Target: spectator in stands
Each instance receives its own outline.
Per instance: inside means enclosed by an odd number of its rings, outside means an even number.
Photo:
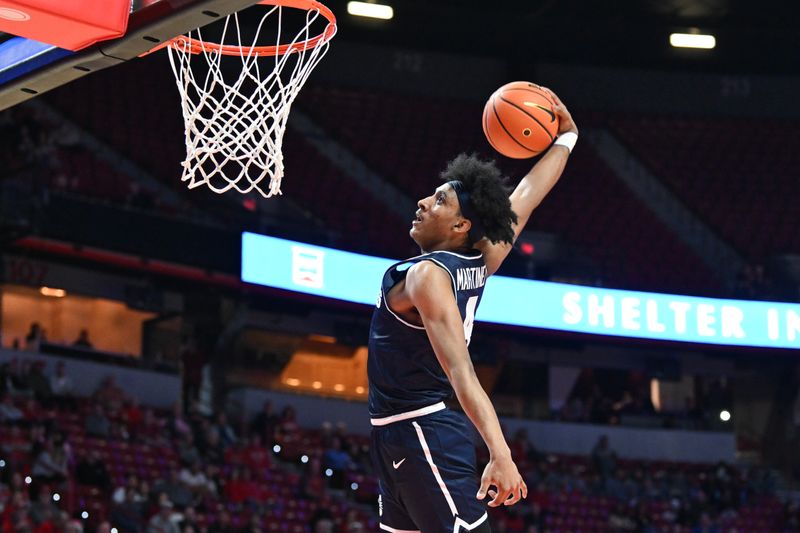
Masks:
[[[0,422],[7,424],[17,423],[25,419],[23,412],[14,405],[12,397],[9,393],[5,393],[0,402]]]
[[[37,361],[31,365],[28,377],[28,385],[35,399],[48,405],[52,392],[48,378],[44,374],[45,361]]]
[[[202,453],[203,460],[207,463],[218,465],[223,463],[224,457],[224,447],[223,447],[219,432],[216,427],[209,427],[205,432],[204,447]]]
[[[80,521],[76,519],[71,519],[68,514],[63,520],[63,528],[62,526],[63,533],[84,533],[83,525]],[[62,517],[64,514],[62,511]]]
[[[16,532],[27,532],[31,531],[31,524],[28,515],[30,504],[26,491],[12,487],[12,491],[10,500],[5,506],[2,512],[2,526],[4,533],[7,531]]]
[[[324,466],[339,472],[353,469],[355,465],[347,452],[342,447],[342,442],[340,437],[337,436],[332,439],[331,446],[324,453]]]
[[[118,441],[129,441],[131,438],[131,434],[130,434],[126,425],[120,421],[116,420],[112,420],[110,426],[110,439]]]
[[[540,458],[540,454],[533,444],[530,441],[526,429],[520,428],[515,433],[513,438],[509,444],[515,462],[519,461],[526,462],[535,462]]]
[[[56,523],[60,517],[60,510],[53,503],[51,491],[45,487],[41,487],[38,492],[37,499],[30,505],[29,516],[33,524],[35,533],[55,533],[56,529]]]
[[[215,428],[217,431],[221,441],[222,447],[225,448],[233,444],[237,441],[237,436],[232,426],[228,423],[227,416],[224,412],[220,412],[216,415]]]
[[[166,499],[160,499],[158,512],[151,517],[147,527],[147,533],[181,533],[172,517],[173,511],[173,503]]]
[[[91,450],[86,455],[81,458],[76,467],[76,480],[79,484],[96,487],[106,491],[111,488],[111,480],[105,464],[100,455],[96,450]]]
[[[145,511],[146,501],[139,498],[137,492],[133,490],[126,490],[122,501],[115,501],[115,505],[112,507],[110,515],[112,522],[117,525],[124,531],[136,532],[141,531],[144,524]]]
[[[143,420],[144,416],[137,399],[132,397],[126,399],[126,401],[121,412],[121,419],[128,434],[135,439],[142,429]]]
[[[169,436],[163,432],[167,425],[167,420],[158,417],[153,409],[148,408],[143,411],[143,418],[141,426],[141,436],[143,441],[149,443],[169,445]]]
[[[74,384],[72,378],[66,374],[65,364],[60,361],[56,364],[56,369],[55,374],[50,377],[50,386],[53,396],[58,400],[63,400],[68,399],[72,402],[72,397],[74,393]]]
[[[172,414],[169,421],[168,428],[173,439],[184,438],[187,434],[191,436],[192,430],[191,426],[184,416],[183,411],[179,402],[176,402],[173,407]]]
[[[192,492],[181,482],[178,469],[172,468],[169,473],[167,479],[160,479],[155,482],[151,492],[151,499],[154,496],[158,498],[164,497],[182,509],[192,504],[193,498]]]
[[[63,448],[55,445],[52,437],[45,440],[42,450],[37,455],[31,469],[32,476],[37,483],[60,483],[66,480],[69,474],[67,458]]]
[[[81,329],[78,338],[73,342],[73,346],[86,349],[93,349],[93,345],[89,338],[89,333],[87,329]]]
[[[347,452],[352,459],[356,469],[361,472],[372,474],[374,466],[371,460],[369,450],[369,446],[366,444],[360,445],[358,441],[352,438],[348,443],[347,448]]]
[[[609,447],[608,437],[605,435],[601,435],[591,452],[592,461],[604,482],[613,475],[616,468],[616,453]]]
[[[250,430],[252,434],[259,435],[264,442],[270,442],[273,436],[274,430],[279,421],[279,417],[273,412],[273,405],[270,400],[266,400],[263,405],[262,409],[253,419],[250,424]]]
[[[95,404],[91,413],[85,418],[85,429],[87,434],[93,436],[104,438],[108,438],[111,433],[111,422],[107,416],[102,405],[98,404]]]
[[[278,439],[288,441],[296,440],[299,430],[299,426],[296,420],[296,414],[295,409],[291,406],[286,406],[283,410],[280,419],[280,421],[276,429],[276,440]]]
[[[332,514],[327,509],[321,508],[312,516],[309,524],[311,528],[311,533],[334,533],[334,522]]]
[[[92,398],[95,402],[101,405],[112,417],[121,411],[123,405],[126,401],[127,397],[123,390],[117,385],[114,376],[108,376],[103,379],[98,387],[93,393]]]
[[[248,444],[243,450],[243,459],[244,463],[248,468],[256,471],[260,471],[271,466],[271,456],[269,451],[262,443],[261,437],[258,435],[253,435],[249,440]]]
[[[214,481],[208,478],[201,468],[200,462],[196,461],[189,468],[185,467],[180,471],[179,478],[180,482],[194,494],[198,497],[214,497],[216,494],[216,487]]]
[[[324,496],[326,488],[324,480],[322,476],[322,460],[318,455],[314,455],[310,459],[307,464],[302,476],[301,487],[301,497],[312,500],[317,500]]]
[[[47,416],[46,410],[44,409],[42,405],[33,398],[26,398],[22,407],[23,416],[26,421],[37,420],[44,420]]]
[[[143,494],[139,493],[139,479],[134,473],[129,473],[125,484],[120,486],[115,489],[112,495],[112,501],[117,504],[121,504],[127,500],[129,494],[132,495],[133,500],[140,502],[144,502],[147,498],[147,494]]]
[[[191,433],[183,435],[179,441],[178,450],[181,463],[186,466],[191,465],[197,462],[201,459],[201,455],[198,449],[195,445],[193,435]]]
[[[187,533],[187,528],[191,528],[192,531],[198,532],[202,531],[198,524],[196,509],[192,506],[187,506],[184,510],[178,522],[178,527],[182,533]]]
[[[341,533],[363,533],[365,530],[365,525],[359,516],[357,511],[352,508],[348,510],[345,516],[341,530]]]
[[[244,468],[242,471],[242,484],[246,500],[254,504],[261,502],[265,499],[265,488],[257,481],[256,476],[257,471],[252,470],[248,468]]]
[[[208,528],[208,533],[232,533],[234,529],[231,522],[231,518],[229,513],[222,508],[217,516],[216,521],[211,524]]]
[[[6,462],[10,472],[18,472],[27,463],[32,447],[32,441],[25,436],[22,429],[19,425],[12,425],[4,434],[2,439],[0,439],[0,454]]]
[[[46,341],[45,332],[37,322],[33,322],[30,327],[29,331],[26,335],[25,340],[25,349],[29,351],[38,352],[40,349],[40,344]]]

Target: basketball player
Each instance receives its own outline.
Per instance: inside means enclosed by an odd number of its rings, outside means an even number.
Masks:
[[[431,196],[420,200],[410,233],[423,254],[393,265],[385,272],[370,331],[368,364],[370,417],[372,422],[371,453],[379,478],[380,529],[394,533],[426,533],[491,532],[483,499],[489,494],[488,506],[512,505],[528,495],[526,486],[512,459],[492,404],[475,375],[468,350],[473,323],[486,279],[498,270],[533,211],[559,180],[579,131],[564,104],[546,88],[555,103],[554,110],[560,120],[559,137],[510,195],[495,164],[462,154],[451,161],[441,177],[446,181]],[[490,459],[478,484],[475,450],[464,417],[446,408],[444,403],[453,393],[489,448]]]

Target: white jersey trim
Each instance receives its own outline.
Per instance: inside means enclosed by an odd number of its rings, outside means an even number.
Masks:
[[[444,253],[468,260],[479,259],[483,257],[483,253],[480,251],[478,255],[472,256],[468,256],[449,251],[441,250],[436,250],[438,251],[428,252],[415,256],[409,258],[403,261],[398,262],[397,264],[416,259],[436,253]]]
[[[379,528],[385,531],[387,531],[391,533],[421,533],[421,531],[417,530],[404,530],[393,528],[382,523],[380,523]]]
[[[425,326],[417,326],[406,321],[392,310],[389,304],[386,292],[382,285],[381,290],[383,304],[393,317],[406,326],[418,330],[425,330]],[[442,262],[430,257],[426,257],[423,261],[429,260],[444,270],[449,276],[451,280],[455,297],[457,298],[457,288],[456,281],[449,269]],[[391,268],[404,263],[409,260],[400,262],[389,268]],[[460,256],[454,253],[451,255],[455,255],[461,257],[469,258],[465,256]],[[452,253],[450,252],[440,252],[443,253]],[[420,262],[414,264],[419,264]]]
[[[430,466],[434,476],[447,502],[451,512],[454,517],[458,516],[458,512],[452,497],[438,470],[438,468],[433,461],[431,453],[423,433],[420,425],[416,421],[411,423],[415,428],[422,448],[427,461]],[[458,527],[458,518],[457,518],[455,527]]]
[[[441,262],[433,258],[428,258],[424,260],[432,261],[445,271],[449,276],[451,280],[454,293],[453,293],[456,298],[458,294],[456,281],[455,278],[448,268]]]
[[[387,417],[371,418],[370,421],[373,426],[382,426],[401,421],[428,415],[443,410],[447,408],[443,401],[438,403],[414,410],[393,415]]]
[[[406,326],[414,329],[421,330],[425,330],[425,326],[418,326],[410,323],[406,321],[394,312],[391,308],[389,304],[388,299],[383,287],[381,287],[381,292],[383,296],[383,304],[385,307],[394,318]]]
[[[459,529],[463,527],[465,531],[470,531],[474,529],[485,521],[488,517],[488,513],[485,512],[481,517],[471,524],[468,523],[459,517],[455,518],[453,533],[459,533]]]
[[[475,256],[467,256],[448,251],[440,250],[441,251],[431,252],[429,253],[443,253],[455,256],[464,259],[470,260],[479,259],[483,258],[483,254],[482,252]]]

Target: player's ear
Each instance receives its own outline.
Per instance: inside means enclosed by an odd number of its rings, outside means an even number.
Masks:
[[[467,219],[461,217],[454,226],[454,230],[459,233],[468,233],[471,228],[471,222]]]

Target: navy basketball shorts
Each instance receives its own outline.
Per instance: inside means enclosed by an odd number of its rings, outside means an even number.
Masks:
[[[479,488],[479,476],[476,470],[475,448],[464,416],[447,409],[441,403],[400,415],[372,420],[371,454],[379,479],[379,497],[380,529],[392,533],[455,533],[472,531],[487,521],[486,503],[475,498]]]

